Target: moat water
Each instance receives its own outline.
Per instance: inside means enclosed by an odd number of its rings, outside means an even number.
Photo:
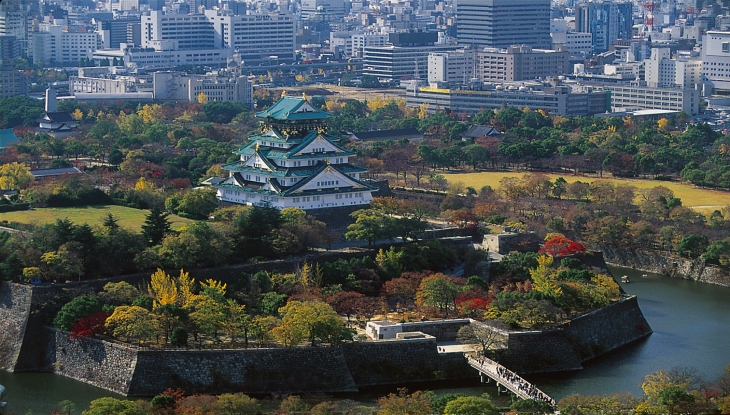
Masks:
[[[718,377],[730,362],[730,289],[691,281],[668,278],[650,274],[646,278],[639,272],[617,268],[612,270],[617,279],[627,274],[632,282],[622,285],[626,293],[638,295],[640,307],[655,333],[644,340],[616,351],[586,364],[584,370],[568,374],[529,377],[537,386],[557,400],[571,394],[598,395],[625,392],[641,395],[640,385],[645,375],[658,370],[682,366],[693,367],[708,380]],[[50,374],[27,373],[13,374],[0,371],[0,381],[7,389],[6,399],[9,403],[4,414],[24,415],[31,411],[36,415],[46,414],[61,401],[67,399],[76,403],[77,413],[86,408],[91,400],[104,396],[116,396],[110,392],[62,377]],[[470,394],[495,393],[495,388],[476,383],[452,388],[445,387],[438,393],[457,392]]]

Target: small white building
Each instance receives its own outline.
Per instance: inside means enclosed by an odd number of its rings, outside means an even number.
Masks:
[[[402,333],[402,325],[386,320],[380,321],[369,321],[366,326],[366,334],[371,338],[377,340],[391,339],[395,339],[399,333]]]

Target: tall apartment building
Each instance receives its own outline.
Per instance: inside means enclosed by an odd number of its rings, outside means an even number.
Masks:
[[[192,102],[197,102],[199,94],[204,93],[208,100],[213,101],[239,102],[249,106],[253,106],[253,90],[252,85],[245,76],[230,76],[209,74],[205,75],[187,75],[175,72],[154,72],[153,77],[153,94],[155,100],[186,100]]]
[[[370,46],[380,46],[384,45],[388,42],[389,38],[387,34],[369,33],[357,33],[352,35],[351,39],[352,41],[352,52],[350,56],[360,58],[364,56],[364,48]]]
[[[419,32],[415,33],[393,33],[389,34],[390,45],[365,47],[363,61],[363,75],[377,76],[381,81],[398,81],[404,79],[415,79],[426,80],[428,76],[428,57],[430,53],[454,51],[460,47],[449,45],[434,45],[439,36],[434,32]]]
[[[474,50],[470,49],[461,49],[456,51],[446,52],[436,52],[428,54],[428,83],[435,83],[466,84],[474,77]]]
[[[0,69],[0,98],[5,98],[22,95],[28,95],[28,79],[23,72],[12,70],[4,70]]]
[[[11,35],[0,35],[0,69],[5,68],[12,67],[12,61],[16,58],[20,56],[20,46],[18,41],[16,37]]]
[[[166,14],[160,11],[152,11],[147,15],[142,16],[141,21],[141,47],[158,49],[171,47],[176,50],[216,49],[215,34],[212,23],[207,19],[205,15],[199,14],[188,15],[182,14]]]
[[[486,48],[476,52],[476,67],[475,76],[483,81],[495,81],[510,82],[562,75],[569,72],[569,55],[565,48],[556,51],[533,49],[528,46],[512,46],[505,49]]]
[[[141,43],[141,20],[138,16],[137,18],[130,18],[116,19],[96,22],[97,27],[96,32],[99,33],[103,47],[107,49],[118,49],[121,43],[133,44],[139,46]]]
[[[708,31],[703,38],[701,59],[702,61],[702,78],[706,91],[706,95],[710,93],[724,95],[730,95],[730,32]]]
[[[688,60],[670,59],[670,48],[653,48],[651,51],[651,57],[644,62],[645,70],[645,80],[648,87],[673,87],[694,89],[697,85],[701,83],[701,77],[702,61],[698,59],[692,60]]]
[[[247,63],[268,59],[269,56],[277,56],[280,62],[293,62],[296,58],[295,50],[296,30],[293,15],[283,14],[262,14],[234,15],[228,10],[220,11],[212,10],[205,12],[205,16],[211,24],[215,35],[215,47],[231,48]]]
[[[59,63],[78,64],[80,59],[91,59],[94,53],[100,46],[99,34],[94,32],[90,33],[68,32],[64,21],[57,19],[57,24],[40,24],[41,32],[35,32],[31,34],[27,53],[29,58],[31,58],[35,64],[50,63]]]
[[[540,49],[547,49],[551,48],[550,27],[550,0],[456,0],[456,11],[457,39],[459,43],[480,46],[498,48],[506,48],[513,45],[527,45]]]
[[[618,39],[631,39],[633,22],[632,17],[632,10],[633,4],[629,2],[593,1],[591,2],[581,3],[576,6],[576,21],[575,19],[576,32],[591,33],[593,37],[594,51],[596,53],[605,52]]]
[[[29,14],[25,11],[3,11],[0,7],[0,35],[8,35],[15,36],[18,41],[21,48],[21,53],[24,53],[27,49],[30,29],[29,20]]]

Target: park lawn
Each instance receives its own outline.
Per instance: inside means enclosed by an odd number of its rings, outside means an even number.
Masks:
[[[28,224],[40,224],[53,223],[58,219],[67,219],[76,224],[87,223],[92,226],[101,225],[110,212],[117,219],[120,226],[131,231],[139,232],[149,211],[114,205],[101,205],[96,206],[65,208],[39,208],[30,210],[0,213],[0,226],[4,221]],[[175,215],[168,216],[174,230],[194,221]]]
[[[561,175],[555,174],[548,174],[552,181],[561,176],[568,182],[580,181],[584,182],[605,181],[618,185],[630,185],[639,188],[652,188],[658,186],[664,186],[672,190],[677,198],[681,199],[685,207],[706,207],[712,211],[716,207],[730,205],[730,192],[696,188],[690,185],[676,182],[669,182],[645,179],[622,179],[575,176],[568,174]],[[490,186],[494,189],[498,190],[500,180],[504,177],[514,177],[521,178],[526,172],[492,172],[464,173],[444,172],[444,176],[450,182],[462,182],[468,187],[473,187],[478,190],[484,186]]]

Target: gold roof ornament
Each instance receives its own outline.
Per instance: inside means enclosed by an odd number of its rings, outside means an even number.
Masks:
[[[284,90],[282,90],[281,97],[287,96],[286,95],[286,91]]]
[[[255,146],[255,150],[258,152],[259,150],[259,146],[261,145],[257,142]]]
[[[302,97],[305,101],[307,99],[306,94],[306,93],[304,90],[302,93]]]

